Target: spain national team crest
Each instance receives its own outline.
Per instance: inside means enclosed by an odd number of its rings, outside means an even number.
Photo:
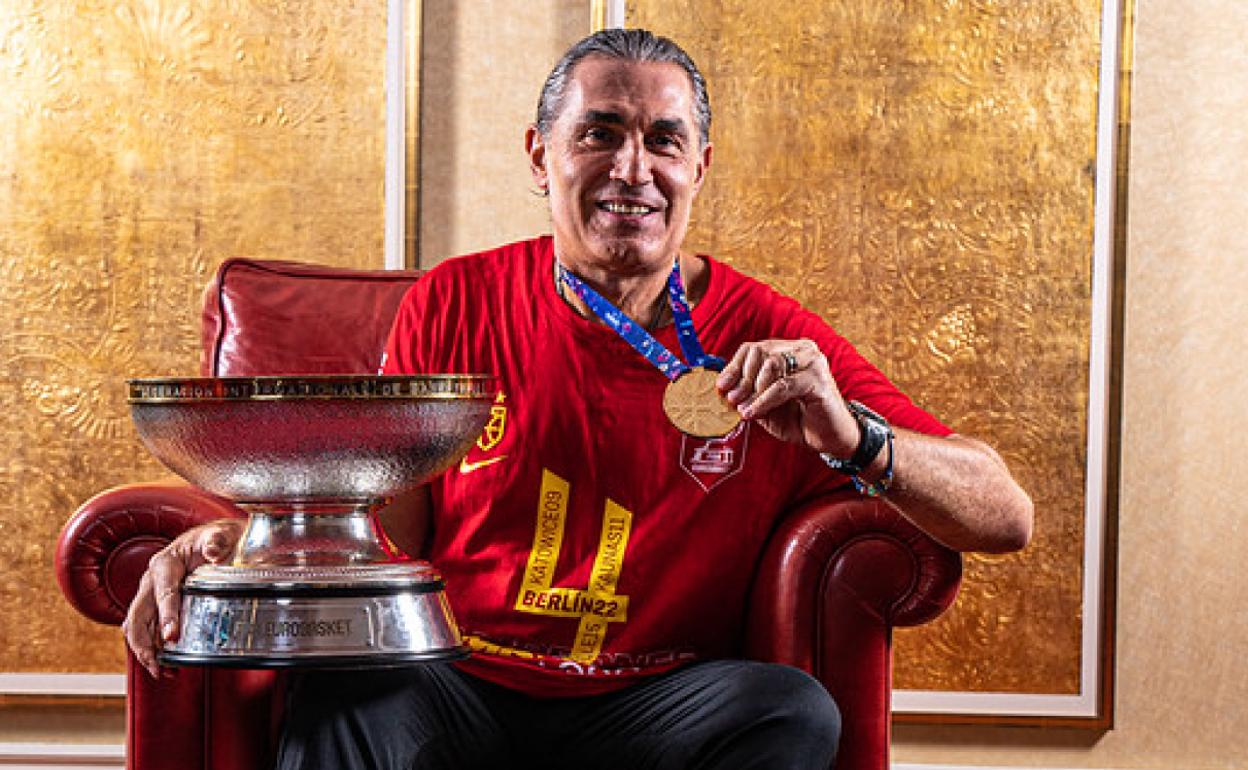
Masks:
[[[499,444],[505,435],[507,420],[507,408],[505,404],[505,394],[500,390],[491,408],[489,420],[477,442],[477,446],[482,452],[487,452]]]
[[[743,469],[748,445],[749,422],[742,422],[729,434],[720,438],[702,439],[686,435],[682,437],[681,466],[707,493],[717,485]]]

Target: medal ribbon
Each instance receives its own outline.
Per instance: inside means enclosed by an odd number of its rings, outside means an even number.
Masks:
[[[693,367],[702,367],[718,371],[722,370],[726,364],[723,359],[709,355],[703,350],[691,317],[691,312],[679,270],[679,262],[677,258],[668,280],[668,296],[679,343],[685,357]]]
[[[718,371],[726,365],[723,360],[705,353],[697,336],[679,269],[678,258],[667,281],[667,293],[681,349],[689,363],[684,363],[651,335],[644,327],[634,321],[557,261],[559,278],[610,328],[626,341],[670,380],[674,381],[693,368],[701,367]]]

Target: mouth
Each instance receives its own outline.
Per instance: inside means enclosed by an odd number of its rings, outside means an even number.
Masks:
[[[659,207],[652,206],[639,202],[611,201],[598,201],[595,206],[602,211],[619,216],[634,217],[642,217],[660,211]]]

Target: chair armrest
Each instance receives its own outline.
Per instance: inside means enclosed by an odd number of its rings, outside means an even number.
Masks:
[[[120,625],[151,557],[179,534],[196,525],[223,518],[244,516],[243,512],[228,501],[193,487],[173,484],[126,485],[105,491],[84,503],[65,524],[58,540],[55,558],[56,575],[62,591],[71,604],[86,617],[102,624]]]
[[[171,670],[170,676],[154,679],[127,653],[127,767],[149,770],[259,770],[271,766],[275,734],[283,699],[275,672],[191,667]],[[55,563],[59,586],[72,605],[88,618],[104,624],[120,625],[151,557],[179,534],[202,523],[246,515],[229,501],[183,484],[128,485],[105,491],[83,504],[65,525],[58,540]]]
[[[750,657],[790,664],[810,672],[824,684],[842,709],[842,744],[837,766],[846,770],[882,770],[886,768],[890,720],[891,664],[891,628],[924,623],[936,617],[954,602],[961,575],[961,556],[930,539],[887,503],[852,493],[834,494],[804,504],[786,516],[770,539],[754,583],[747,622],[747,653]]]

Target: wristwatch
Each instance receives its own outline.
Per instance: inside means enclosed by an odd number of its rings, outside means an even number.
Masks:
[[[872,497],[886,491],[891,483],[893,474],[893,431],[884,418],[858,401],[847,401],[846,406],[860,426],[860,440],[852,456],[847,460],[835,457],[828,453],[820,453],[821,457],[829,467],[849,477],[858,491]],[[886,445],[888,449],[887,465],[883,477],[874,484],[868,484],[862,480],[861,475],[874,461]]]

